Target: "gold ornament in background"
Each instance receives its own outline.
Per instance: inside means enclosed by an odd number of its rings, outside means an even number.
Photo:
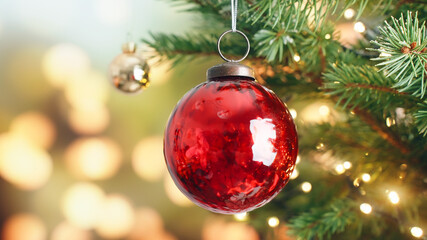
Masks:
[[[150,83],[149,78],[149,73],[150,69],[144,58],[136,50],[136,44],[132,42],[128,42],[123,45],[122,48],[123,53],[117,56],[112,62],[109,69],[110,78],[113,84],[116,88],[122,92],[127,93],[138,93],[149,86]]]

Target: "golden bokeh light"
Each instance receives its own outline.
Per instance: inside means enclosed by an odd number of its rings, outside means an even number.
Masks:
[[[240,222],[226,222],[225,220],[218,218],[210,219],[204,224],[202,231],[202,240],[217,240],[219,239],[224,240],[259,240],[258,234],[254,228],[244,223]]]
[[[83,134],[98,134],[104,131],[107,127],[110,121],[110,117],[108,109],[102,104],[97,105],[93,105],[90,109],[89,107],[82,109],[74,109],[74,108],[69,111],[68,121],[70,126],[76,133]]]
[[[156,240],[161,239],[161,236],[164,235],[165,230],[164,229],[163,220],[159,213],[155,210],[151,208],[141,208],[136,210],[135,217],[135,224],[129,236],[129,240]]]
[[[301,184],[301,188],[303,192],[307,193],[311,191],[312,189],[312,184],[308,182],[304,182]]]
[[[330,113],[330,108],[326,105],[321,105],[318,110],[320,115],[323,117],[327,117]]]
[[[118,195],[111,195],[107,196],[101,205],[95,228],[96,232],[102,237],[106,239],[116,239],[123,238],[130,234],[131,231],[134,226],[135,216],[134,210],[128,200],[122,196]]]
[[[1,233],[1,240],[43,240],[47,239],[47,231],[45,225],[40,218],[32,214],[24,213],[14,215],[7,219],[3,226]]]
[[[89,229],[93,227],[96,223],[98,219],[100,208],[104,201],[105,195],[101,188],[91,183],[81,182],[82,183],[77,183],[72,186],[66,191],[64,196],[62,200],[62,210],[66,219],[68,220],[68,222],[80,228],[85,229]]]
[[[135,171],[142,179],[150,181],[155,181],[160,180],[166,171],[166,167],[164,158],[163,153],[163,138],[160,136],[154,136],[142,140],[136,145],[132,155],[132,164]]]
[[[69,43],[61,43],[50,48],[46,53],[43,58],[42,63],[43,71],[48,80],[55,86],[62,87],[66,83],[72,81],[75,77],[84,73],[90,68],[90,61],[88,55],[79,47]]]
[[[319,102],[315,103],[314,103],[307,106],[299,112],[299,115],[302,120],[308,123],[316,123],[329,122],[331,121],[331,117],[335,114],[333,109],[330,108],[327,104]]]
[[[354,17],[356,13],[354,9],[350,8],[349,8],[345,10],[344,15],[345,19],[352,19]]]
[[[105,104],[108,97],[108,92],[109,84],[106,75],[100,72],[92,70],[93,71],[88,71],[76,76],[70,81],[66,83],[65,90],[65,97],[72,107],[77,109],[84,110],[84,109],[88,110],[93,109],[97,107],[101,104]]]
[[[388,197],[391,203],[394,204],[398,204],[400,202],[400,198],[397,192],[393,191],[391,191],[388,193]]]
[[[346,169],[343,164],[337,164],[335,167],[335,172],[339,175],[343,174],[344,172],[345,174]]]
[[[267,221],[268,225],[273,228],[277,227],[278,225],[279,227],[280,221],[277,217],[270,217]]]
[[[372,211],[372,206],[370,204],[366,203],[362,203],[360,206],[360,211],[364,213],[365,214],[370,214]]]
[[[348,161],[346,161],[343,163],[343,167],[347,170],[348,170],[352,167],[352,163]]]
[[[33,190],[38,189],[46,184],[50,177],[52,172],[52,160],[49,154],[44,150],[33,144],[27,140],[17,135],[8,134],[2,136],[0,140],[0,174],[3,178],[17,187],[24,190]]]
[[[361,176],[363,181],[366,182],[370,182],[371,178],[371,175],[367,173],[363,173],[365,174],[361,174],[363,175]]]
[[[417,238],[421,238],[424,234],[422,229],[419,227],[411,227],[410,231],[412,235],[413,236]]]
[[[177,187],[172,179],[169,174],[165,174],[164,183],[166,194],[171,201],[175,204],[182,207],[192,206],[193,204]]]
[[[92,236],[90,232],[86,230],[82,229],[79,228],[67,222],[62,222],[54,228],[51,236],[51,240],[91,240]]]
[[[109,178],[117,172],[121,164],[121,152],[119,146],[111,140],[107,138],[81,138],[72,143],[67,149],[65,155],[66,163],[69,168],[76,176],[96,180],[101,180]]]
[[[54,142],[56,135],[56,131],[55,127],[53,123],[49,118],[42,114],[37,112],[26,112],[16,117],[13,121],[11,125],[10,130],[11,134],[15,134],[21,137],[25,138],[33,144],[43,148],[50,148]]]
[[[366,27],[365,24],[359,21],[358,23],[357,21],[354,25],[354,29],[356,32],[363,33],[366,31]]]

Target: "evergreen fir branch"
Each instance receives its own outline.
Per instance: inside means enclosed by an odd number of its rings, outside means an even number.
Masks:
[[[376,68],[369,66],[352,66],[341,64],[339,65],[333,65],[324,75],[325,82],[323,88],[329,92],[326,93],[337,97],[336,102],[346,108],[353,111],[385,140],[405,154],[410,152],[409,147],[393,132],[382,123],[381,123],[365,109],[383,114],[388,111],[393,110],[397,107],[411,107],[415,103],[414,98],[404,93],[399,92],[390,87],[392,84],[391,79],[376,71]]]
[[[298,46],[298,53],[301,57],[301,60],[305,70],[307,72],[317,73],[322,72],[326,69],[328,62],[334,62],[338,56],[338,52],[342,49],[338,42],[334,40],[336,37],[334,33],[334,28],[332,24],[327,24],[315,31],[309,30],[304,31],[298,38],[299,45]]]
[[[273,28],[277,26],[281,28],[286,31],[298,31],[302,29],[307,23],[307,18],[313,10],[313,5],[312,1],[304,3],[304,1],[300,0],[292,0],[288,1],[284,0],[280,0],[278,1],[259,1],[253,5],[249,12],[249,21],[255,23],[259,21],[264,23],[264,26],[269,26]]]
[[[184,36],[162,34],[160,33],[158,34],[150,33],[152,40],[143,39],[143,42],[155,50],[160,58],[160,61],[163,61],[167,59],[172,60],[174,64],[176,64],[185,60],[189,60],[193,59],[197,55],[212,55],[217,52],[216,45],[217,37],[212,35],[194,34],[188,34]]]
[[[325,80],[323,88],[329,91],[327,94],[339,96],[337,104],[342,104],[344,108],[351,106],[350,111],[357,107],[362,108],[368,108],[375,111],[381,111],[381,113],[397,107],[407,105],[410,98],[407,94],[398,91],[390,87],[393,83],[393,79],[385,77],[382,73],[377,72],[376,68],[367,65],[361,66],[354,66],[343,64],[331,66],[324,75],[324,80]]]
[[[255,49],[257,52],[257,56],[261,56],[266,58],[268,62],[282,62],[284,58],[288,58],[293,56],[295,52],[295,41],[293,36],[285,31],[286,30],[281,29],[277,31],[263,29],[256,33],[254,37],[255,45]]]
[[[355,204],[350,199],[338,199],[325,208],[319,208],[313,209],[309,212],[304,213],[290,220],[289,227],[291,228],[290,233],[302,239],[331,239],[332,235],[342,232],[350,225],[357,223],[357,215],[355,212]]]
[[[380,124],[377,119],[374,118],[370,113],[363,109],[357,107],[353,109],[353,112],[357,115],[365,122],[385,140],[394,147],[398,149],[404,154],[410,153],[410,148],[404,143],[400,137],[393,132],[383,124]]]
[[[414,114],[415,120],[416,118],[416,123],[420,134],[423,134],[424,137],[427,136],[427,101],[424,101],[424,103],[420,103],[419,106],[418,112]]]
[[[391,7],[392,0],[371,1],[367,0],[348,0],[344,1],[334,0],[325,0],[321,1],[317,0],[278,0],[276,1],[259,1],[252,6],[249,11],[249,21],[253,23],[262,22],[266,26],[273,28],[277,27],[285,30],[298,32],[307,26],[312,26],[316,29],[322,25],[328,17],[335,14],[339,16],[343,14],[344,10],[352,6],[357,8],[358,15],[355,18],[359,18],[368,5],[374,5],[376,9],[380,9],[384,12]]]
[[[393,76],[395,80],[394,87],[403,92],[407,92],[418,97],[423,98],[427,89],[427,39],[425,22],[420,24],[417,12],[414,17],[412,12],[408,12],[406,19],[402,14],[399,20],[392,17],[392,22],[391,26],[386,20],[384,27],[380,27],[381,36],[371,43],[379,47],[378,49],[369,49],[381,53],[379,57],[372,60],[381,62],[376,66],[381,66],[381,70],[388,76]]]
[[[365,154],[366,152],[375,153],[385,152],[390,153],[390,146],[368,125],[359,118],[354,116],[344,123],[337,123],[333,125],[325,123],[314,125],[311,124],[299,126],[298,130],[301,135],[306,134],[310,134],[310,138],[301,138],[299,144],[301,149],[301,153],[313,151],[318,151],[316,147],[321,139],[326,149],[331,149],[335,155],[344,156],[349,156],[350,160],[354,155]],[[394,155],[400,157],[399,151],[397,150]],[[324,136],[328,136],[327,140]],[[391,148],[395,150],[397,148]],[[388,159],[392,161],[394,159]]]
[[[210,26],[218,28],[219,25],[221,29],[225,26],[230,27],[231,15],[231,6],[230,1],[218,0],[169,0],[177,5],[181,5],[189,7],[186,10],[186,11],[203,14],[204,20],[207,21]],[[248,0],[239,0],[238,8],[238,19],[237,17],[238,24],[237,28],[241,30],[250,36],[254,35],[260,27],[259,24],[252,24],[246,21],[241,21],[242,17],[246,19],[248,18],[247,14],[250,7],[253,3]],[[218,24],[212,24],[212,21],[216,21]]]

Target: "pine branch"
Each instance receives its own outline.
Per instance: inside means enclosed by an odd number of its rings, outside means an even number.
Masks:
[[[338,56],[338,52],[342,50],[342,48],[338,42],[334,40],[338,37],[334,33],[334,28],[332,24],[327,24],[315,31],[309,30],[304,31],[298,38],[299,45],[298,46],[298,52],[304,65],[305,71],[314,73],[318,74],[325,71],[328,64],[328,62],[334,62]]]
[[[379,57],[372,60],[381,62],[376,66],[382,66],[381,70],[388,76],[393,76],[395,81],[394,87],[400,89],[398,91],[407,92],[422,99],[425,95],[427,88],[427,38],[425,22],[419,24],[417,12],[414,17],[412,12],[408,12],[405,20],[403,13],[399,20],[392,17],[392,25],[385,21],[385,27],[380,27],[381,36],[371,43],[379,47],[379,49],[369,49],[381,53]]]
[[[313,209],[309,212],[304,213],[290,220],[289,226],[291,229],[291,233],[302,239],[331,239],[332,235],[342,232],[350,225],[357,224],[357,216],[355,213],[355,207],[353,202],[348,199],[339,199],[341,200],[336,200],[326,208],[319,208]]]
[[[356,116],[357,115],[365,122],[374,130],[384,139],[392,145],[398,149],[404,154],[410,153],[410,148],[404,143],[402,141],[399,137],[383,124],[379,124],[377,120],[370,114],[366,111],[357,107],[352,110],[355,112]]]
[[[418,111],[414,115],[418,129],[421,134],[423,134],[424,137],[427,136],[427,101],[423,102],[425,103],[421,103],[420,102]]]
[[[249,20],[253,23],[261,22],[264,23],[264,27],[279,28],[289,32],[298,32],[310,25],[316,29],[323,25],[326,19],[330,16],[335,14],[339,16],[343,14],[344,10],[350,7],[356,7],[358,14],[356,18],[360,17],[368,5],[373,5],[376,9],[380,9],[384,12],[391,7],[391,2],[394,0],[381,0],[380,2],[376,1],[362,0],[359,1],[353,0],[340,1],[336,0],[326,0],[322,1],[314,0],[280,0],[276,1],[259,1],[253,5],[248,12]],[[312,18],[312,22],[308,20]]]
[[[387,78],[381,73],[377,72],[376,68],[369,66],[354,66],[343,64],[331,66],[324,75],[324,84],[323,89],[328,90],[327,94],[339,96],[337,104],[342,104],[344,108],[351,105],[350,111],[357,107],[362,108],[366,108],[383,113],[397,107],[408,105],[409,100],[414,100],[405,93],[402,93],[390,87],[393,83],[391,78]]]
[[[211,34],[210,35],[202,34],[188,34],[183,36],[173,35],[160,34],[156,34],[150,33],[152,40],[143,39],[143,42],[156,51],[157,55],[161,57],[160,62],[168,59],[172,61],[174,65],[179,63],[185,61],[193,60],[196,56],[208,56],[212,55],[217,54],[216,43],[217,37]],[[228,51],[231,50],[228,48],[224,48]]]
[[[299,126],[299,133],[304,136],[309,134],[311,138],[301,138],[299,144],[301,149],[301,153],[312,151],[317,151],[317,147],[320,138],[327,149],[331,148],[334,154],[340,156],[339,159],[347,159],[343,156],[348,156],[350,160],[355,155],[364,155],[367,151],[371,154],[377,154],[383,152],[390,153],[390,145],[369,125],[359,117],[352,116],[344,123],[336,123],[332,125],[328,123],[319,124],[315,125]],[[394,152],[393,156],[396,156],[399,161],[401,158],[401,151],[394,147],[393,146]],[[396,161],[396,159],[390,158],[386,160],[391,162]],[[339,146],[339,148],[335,148],[334,146]],[[324,136],[328,136],[328,138],[324,138]]]
[[[323,88],[328,91],[327,94],[338,96],[337,104],[342,104],[344,108],[348,108],[354,112],[384,139],[403,153],[409,153],[410,149],[400,138],[382,123],[380,123],[365,109],[370,109],[370,111],[376,111],[381,114],[393,110],[397,107],[413,107],[412,104],[416,104],[417,100],[405,93],[401,93],[390,87],[391,83],[391,79],[386,77],[382,74],[377,72],[375,68],[370,66],[352,66],[342,64],[331,67],[324,75],[325,82]]]
[[[257,56],[262,56],[266,58],[268,62],[282,62],[284,58],[290,59],[294,55],[295,51],[295,41],[293,36],[282,29],[275,31],[263,29],[255,34],[254,38],[257,54]],[[286,53],[287,57],[284,57]]]
[[[266,24],[263,26],[271,26],[272,28],[276,27],[280,23],[284,23],[280,27],[287,31],[298,31],[302,29],[307,23],[307,17],[314,9],[313,5],[308,2],[304,4],[302,0],[293,0],[287,1],[282,0],[278,1],[259,1],[250,9],[249,13],[250,19],[248,20],[254,23],[260,21]]]

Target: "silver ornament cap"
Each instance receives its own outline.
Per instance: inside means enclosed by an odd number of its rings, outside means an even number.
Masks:
[[[207,74],[207,80],[211,80],[215,78],[226,77],[245,77],[250,78],[255,81],[255,77],[253,69],[251,67],[235,62],[226,62],[221,64],[212,67],[208,69]]]
[[[136,46],[135,42],[127,42],[122,45],[122,52],[125,53],[131,54],[136,52]]]

